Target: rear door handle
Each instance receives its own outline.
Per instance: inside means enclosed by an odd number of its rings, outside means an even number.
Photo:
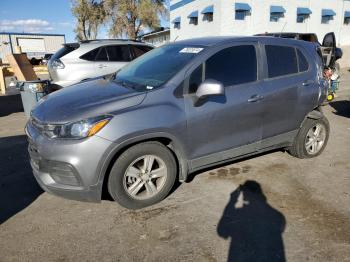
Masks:
[[[252,102],[257,102],[263,99],[264,97],[260,95],[254,95],[249,98],[251,99],[247,99],[249,100],[247,101],[251,103]]]
[[[97,66],[99,67],[97,68],[103,68],[108,66],[101,64]]]
[[[304,86],[308,86],[313,82],[309,80],[305,81],[301,84]]]

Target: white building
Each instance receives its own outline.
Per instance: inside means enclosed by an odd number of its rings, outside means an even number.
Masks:
[[[316,33],[321,43],[325,34],[332,31],[335,32],[337,40],[340,45],[350,45],[350,0],[170,0],[170,7],[171,35],[171,41],[196,37],[222,35],[251,35],[268,32],[287,32]]]
[[[6,32],[0,32],[0,58],[3,62],[7,63],[6,56],[9,54],[16,53],[16,47],[20,46],[23,53],[27,53],[28,57],[33,57],[42,58],[46,54],[50,54],[54,53],[59,49],[60,49],[65,42],[65,35],[61,34],[46,34],[28,33]]]

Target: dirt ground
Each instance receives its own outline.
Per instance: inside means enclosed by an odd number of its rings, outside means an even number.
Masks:
[[[341,89],[336,100],[323,109],[331,124],[331,134],[327,148],[320,157],[308,160],[298,160],[281,151],[265,154],[208,170],[191,177],[190,181],[181,185],[166,199],[157,205],[138,211],[129,211],[106,199],[98,204],[78,202],[56,197],[42,191],[33,178],[26,153],[26,141],[23,130],[25,118],[18,101],[12,101],[10,107],[8,98],[0,97],[0,261],[225,261],[350,261],[350,76],[350,72],[345,72]]]

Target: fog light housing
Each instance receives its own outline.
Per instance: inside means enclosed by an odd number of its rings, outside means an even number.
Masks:
[[[41,161],[40,170],[41,171],[49,174],[50,176],[57,184],[73,186],[81,186],[82,184],[77,172],[73,166],[71,164],[62,162],[52,161]]]

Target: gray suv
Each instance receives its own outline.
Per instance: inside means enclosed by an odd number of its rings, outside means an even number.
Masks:
[[[48,62],[48,69],[52,83],[57,89],[69,86],[85,80],[109,74],[112,74],[134,59],[153,49],[153,47],[141,42],[129,40],[123,40],[114,39],[110,40],[88,40],[77,43],[66,43],[59,51],[54,54]]]
[[[325,98],[326,91],[322,73],[323,63],[313,44],[303,41],[265,37],[212,37],[180,41],[155,49],[135,60],[114,75],[84,82],[49,95],[34,109],[26,127],[29,143],[29,151],[34,174],[41,187],[48,192],[68,198],[92,201],[100,201],[103,189],[108,191],[112,198],[127,208],[136,209],[157,203],[168,195],[176,180],[185,181],[189,173],[236,159],[279,148],[287,149],[292,155],[302,159],[318,156],[325,148],[329,135],[329,125],[320,107]]]

